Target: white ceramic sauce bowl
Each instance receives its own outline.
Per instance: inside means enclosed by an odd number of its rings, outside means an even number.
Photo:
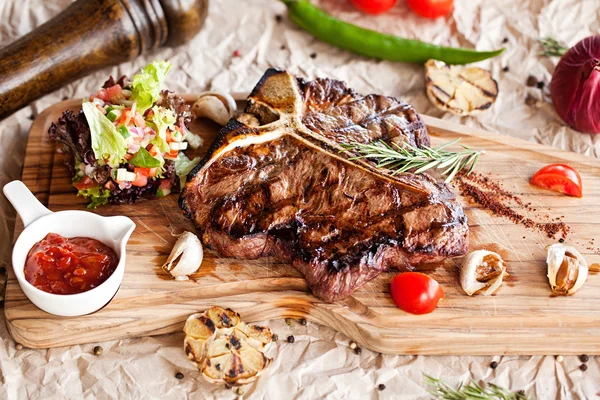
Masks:
[[[25,228],[15,243],[12,255],[12,264],[15,275],[25,295],[39,308],[49,313],[60,316],[76,316],[88,314],[97,311],[108,303],[114,296],[118,290],[123,278],[126,260],[126,244],[135,227],[135,223],[126,216],[104,217],[87,211],[68,211],[52,212],[42,205],[21,181],[13,181],[4,186],[3,190],[5,195],[17,211],[24,224]],[[87,237],[99,240],[112,248],[119,258],[119,262],[114,272],[105,282],[90,290],[77,294],[64,295],[49,293],[36,288],[25,279],[24,268],[27,256],[33,245],[43,239],[49,233],[55,233],[68,238],[77,237]]]

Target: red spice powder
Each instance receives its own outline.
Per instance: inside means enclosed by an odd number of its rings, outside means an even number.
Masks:
[[[474,172],[469,175],[462,174],[458,176],[455,181],[462,195],[470,198],[491,212],[495,215],[507,218],[516,224],[522,224],[528,229],[540,231],[544,233],[550,238],[555,238],[558,233],[560,237],[566,238],[571,228],[563,222],[540,222],[522,214],[509,204],[512,202],[528,211],[536,211],[536,209],[532,208],[530,203],[525,204],[519,196],[504,189],[500,183],[492,181],[489,177]],[[548,219],[549,215],[545,217]]]

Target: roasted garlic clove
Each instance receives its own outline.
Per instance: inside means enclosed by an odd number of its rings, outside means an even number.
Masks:
[[[237,110],[237,105],[234,99],[229,93],[221,92],[205,92],[200,94],[197,100],[193,105],[192,110],[196,118],[204,117],[212,120],[222,126],[226,125],[230,118],[234,116]]]
[[[200,268],[203,258],[203,250],[201,242],[195,234],[191,232],[183,232],[178,238],[165,264],[162,266],[163,270],[176,280],[188,280],[190,275],[196,272]]]
[[[470,253],[464,259],[461,267],[460,282],[462,287],[466,294],[470,296],[483,289],[488,288],[483,294],[486,295],[491,295],[499,288],[506,273],[506,267],[504,262],[501,257],[497,253],[485,250],[478,250]]]
[[[587,278],[588,272],[588,267],[587,263],[583,257],[574,247],[561,244],[555,244],[548,247],[547,252],[548,279],[553,293],[561,295],[569,295],[573,294],[582,287]]]
[[[205,379],[214,383],[224,383],[230,385],[242,385],[254,381],[272,361],[263,354],[262,350],[266,348],[276,337],[269,328],[253,325],[248,325],[241,321],[239,314],[232,310],[216,306],[202,313],[194,314],[188,318],[184,327],[185,336],[184,343],[184,349],[188,358],[197,365]]]
[[[459,115],[469,115],[478,113],[486,110],[495,102],[498,95],[498,84],[492,77],[490,72],[481,68],[449,65],[437,60],[430,60],[425,64],[426,82],[426,93],[432,104],[438,108]]]

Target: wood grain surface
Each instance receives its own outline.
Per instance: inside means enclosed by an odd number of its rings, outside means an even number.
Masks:
[[[194,228],[178,209],[176,194],[164,198],[127,205],[102,207],[96,211],[103,215],[128,215],[138,225],[127,246],[128,258],[124,280],[115,298],[103,309],[90,315],[72,318],[57,317],[41,311],[28,301],[10,270],[5,303],[5,311],[8,327],[15,340],[27,347],[42,348],[167,333],[181,330],[187,315],[215,305],[230,307],[241,313],[244,320],[255,321],[286,317],[304,317],[342,332],[369,349],[384,353],[429,354],[600,354],[600,310],[596,302],[600,297],[600,276],[590,275],[586,284],[574,297],[551,297],[546,275],[545,247],[557,241],[496,216],[459,196],[469,218],[471,249],[487,248],[498,251],[507,262],[510,275],[495,296],[466,296],[459,287],[457,259],[421,268],[443,284],[446,296],[436,311],[429,315],[413,316],[397,309],[389,297],[389,283],[394,272],[382,274],[345,301],[332,304],[322,302],[311,295],[301,275],[291,266],[268,259],[252,261],[219,258],[215,253],[207,250],[201,270],[188,283],[170,280],[160,268],[175,241],[173,234]],[[563,217],[573,230],[566,242],[577,247],[591,264],[600,261],[600,256],[590,244],[600,229],[600,162],[595,159],[546,147],[514,138],[484,132],[425,116],[434,144],[460,137],[463,143],[488,152],[481,159],[477,170],[499,181],[534,207],[539,218]],[[62,155],[55,152],[55,145],[47,137],[48,126],[67,108],[77,109],[79,102],[74,100],[55,105],[40,115],[31,128],[22,180],[53,211],[86,208],[83,200],[75,195]],[[580,170],[584,183],[584,197],[579,200],[531,187],[527,181],[543,164],[567,162]],[[191,129],[205,137],[204,152],[219,128],[208,121],[196,121]],[[23,228],[18,222],[15,238]]]

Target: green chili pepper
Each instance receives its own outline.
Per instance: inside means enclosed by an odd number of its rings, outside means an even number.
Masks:
[[[468,49],[438,46],[416,40],[406,39],[391,35],[382,33],[367,29],[336,19],[310,3],[308,0],[281,0],[288,8],[290,19],[300,27],[319,39],[333,45],[356,53],[364,56],[388,60],[423,64],[430,59],[440,60],[448,64],[467,64],[487,59],[498,55],[503,52],[504,48],[493,51],[484,52]]]

